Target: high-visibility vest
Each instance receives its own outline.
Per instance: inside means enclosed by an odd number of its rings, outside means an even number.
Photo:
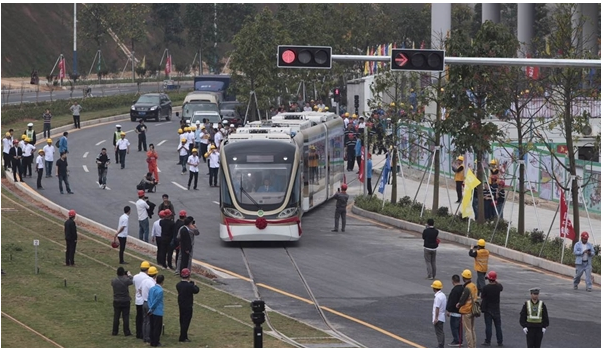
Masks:
[[[541,323],[542,321],[542,316],[543,302],[538,300],[537,304],[532,304],[534,303],[530,300],[528,301],[527,302],[527,320],[525,320],[529,323]]]
[[[114,140],[115,144],[120,138],[120,135],[121,131],[116,131],[114,134]]]
[[[33,140],[33,136],[35,131],[33,130],[26,130],[26,136],[31,140]]]
[[[472,306],[473,300],[477,299],[478,292],[477,288],[474,283],[470,282],[466,286],[470,291],[472,295],[472,299],[470,295],[465,303],[459,309],[459,313],[462,314],[470,314],[472,310]]]
[[[488,268],[488,264],[489,252],[487,249],[479,249],[475,252],[477,252],[477,256],[475,258],[474,266],[476,271],[479,272],[487,272]]]
[[[462,165],[457,169],[462,168],[462,170],[458,172],[455,173],[454,177],[454,181],[459,181],[463,182],[465,178],[464,171],[464,166]]]

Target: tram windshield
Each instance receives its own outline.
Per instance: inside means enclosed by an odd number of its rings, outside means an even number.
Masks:
[[[234,190],[235,199],[243,209],[256,210],[260,209],[269,210],[281,205],[286,197],[287,189],[291,176],[291,171],[292,163],[246,163],[244,164],[230,164],[229,169],[231,177],[232,186]]]

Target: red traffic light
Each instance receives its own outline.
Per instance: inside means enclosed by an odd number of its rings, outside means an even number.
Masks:
[[[279,45],[278,50],[277,66],[280,68],[299,68],[322,69],[331,69],[332,65],[332,48],[328,46],[285,46]]]
[[[339,95],[340,93],[339,87],[338,89],[337,87],[334,91],[335,96],[336,95]]]
[[[282,54],[282,60],[286,63],[288,64],[293,63],[296,57],[296,55],[294,51],[290,50],[285,50]]]
[[[391,70],[420,71],[444,71],[444,67],[445,51],[441,50],[421,49],[393,49],[391,56]]]

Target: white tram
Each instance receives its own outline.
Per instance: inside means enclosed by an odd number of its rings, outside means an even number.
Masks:
[[[343,180],[344,174],[344,137],[343,120],[333,113],[299,112],[277,114],[269,122],[253,122],[231,134],[221,150],[220,157],[220,205],[221,211],[220,238],[224,241],[296,241],[302,236],[301,218],[303,213],[326,201],[332,196]]]

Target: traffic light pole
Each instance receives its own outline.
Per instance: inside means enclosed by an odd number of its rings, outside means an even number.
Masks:
[[[488,65],[497,66],[502,65],[525,66],[558,67],[596,68],[600,69],[602,64],[602,60],[557,59],[517,58],[498,58],[464,57],[445,57],[444,64],[447,65]],[[388,56],[347,55],[332,55],[332,61],[363,61],[386,62],[390,62],[392,57]]]

